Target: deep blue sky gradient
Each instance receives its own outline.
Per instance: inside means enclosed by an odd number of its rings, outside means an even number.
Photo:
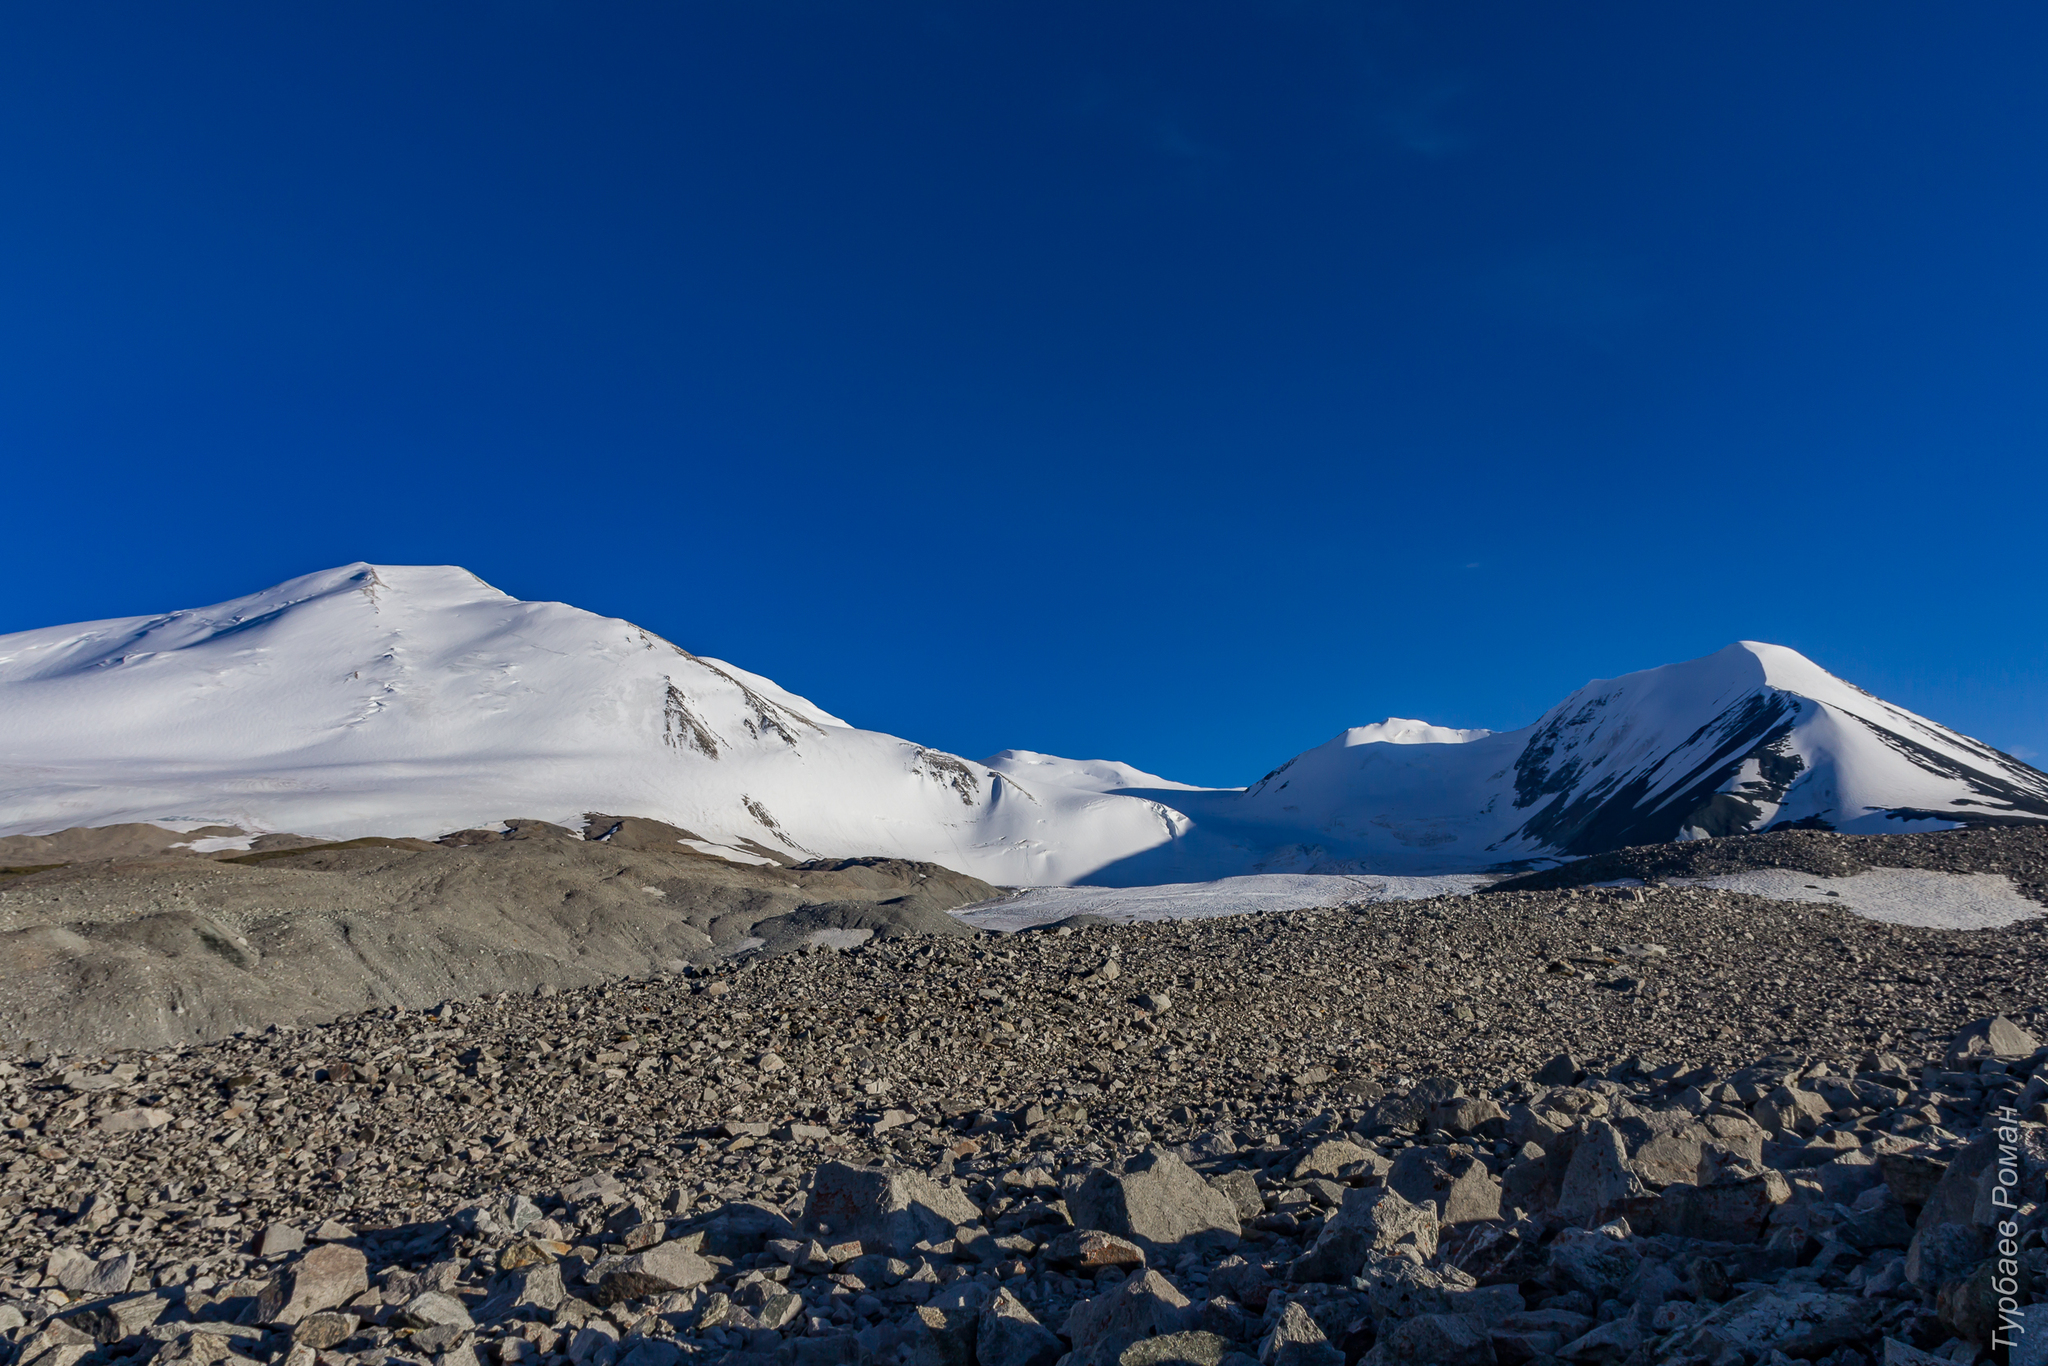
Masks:
[[[0,16],[0,630],[203,604],[347,560],[462,563],[509,592],[610,612],[770,676],[856,722],[978,757],[1003,746],[1126,760],[1186,781],[1241,784],[1343,727],[1401,714],[1460,726],[1520,726],[1579,683],[1757,638],[1791,645],[1875,693],[2048,763],[2048,633],[2041,510],[2048,499],[2048,7],[1831,5],[1011,3],[93,3]]]

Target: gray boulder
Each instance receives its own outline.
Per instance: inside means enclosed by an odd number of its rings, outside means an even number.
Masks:
[[[1624,1142],[1615,1127],[1602,1119],[1589,1122],[1575,1147],[1561,1182],[1555,1209],[1560,1216],[1591,1227],[1637,1207],[1650,1193],[1629,1165]]]
[[[492,1296],[481,1311],[487,1320],[513,1316],[519,1308],[530,1307],[551,1316],[568,1296],[558,1265],[551,1262],[504,1272],[492,1284]]]
[[[1354,1291],[1365,1295],[1371,1320],[1378,1325],[1426,1314],[1451,1312],[1451,1291],[1465,1289],[1470,1282],[1447,1280],[1445,1274],[1401,1257],[1384,1254],[1370,1254],[1350,1284]]]
[[[2017,1058],[2032,1054],[2041,1045],[2032,1035],[2001,1014],[1967,1024],[1953,1036],[1945,1056],[1945,1065],[1951,1070],[1959,1070],[1985,1058]]]
[[[1437,1251],[1438,1223],[1432,1210],[1416,1206],[1389,1187],[1350,1189],[1337,1213],[1328,1220],[1313,1247],[1292,1263],[1290,1277],[1305,1281],[1340,1281],[1357,1274],[1371,1254],[1393,1255],[1422,1264]]]
[[[1314,1177],[1338,1179],[1346,1167],[1359,1163],[1372,1161],[1376,1155],[1346,1140],[1332,1139],[1318,1142],[1295,1164],[1291,1174],[1292,1179],[1299,1180]]]
[[[1821,1095],[1811,1090],[1780,1084],[1751,1106],[1751,1114],[1759,1125],[1780,1139],[1812,1134],[1827,1117],[1830,1107]]]
[[[1098,1168],[1065,1200],[1076,1227],[1099,1229],[1133,1241],[1154,1255],[1234,1246],[1241,1236],[1237,1207],[1230,1196],[1216,1189],[1165,1148],[1155,1147],[1125,1163],[1121,1172]]]
[[[598,1295],[600,1301],[607,1304],[659,1294],[687,1290],[708,1283],[719,1274],[713,1265],[678,1241],[671,1241],[623,1258],[601,1278]]]
[[[524,1195],[513,1193],[498,1193],[456,1212],[451,1221],[459,1231],[473,1235],[493,1238],[515,1236],[543,1217],[540,1209]]]
[[[292,1326],[313,1313],[341,1306],[368,1289],[367,1260],[363,1253],[341,1244],[325,1244],[310,1252],[268,1284],[257,1298],[256,1315],[259,1322],[280,1326]]]
[[[1560,1232],[1550,1247],[1544,1279],[1558,1290],[1582,1290],[1596,1302],[1613,1296],[1638,1269],[1643,1254],[1628,1241],[1604,1231],[1569,1228]]]
[[[1209,1178],[1210,1185],[1229,1199],[1240,1221],[1250,1221],[1264,1212],[1263,1198],[1252,1173],[1241,1170],[1234,1170]]]
[[[1429,1206],[1442,1226],[1501,1217],[1502,1186],[1481,1161],[1468,1153],[1453,1154],[1451,1149],[1421,1146],[1404,1150],[1394,1159],[1384,1183],[1414,1205]]]
[[[1464,1093],[1462,1083],[1450,1078],[1434,1077],[1422,1079],[1402,1094],[1382,1098],[1368,1109],[1360,1125],[1361,1130],[1369,1136],[1401,1132],[1414,1132],[1423,1126],[1438,1107],[1462,1097]]]
[[[1053,1366],[1065,1351],[1057,1336],[1039,1322],[1015,1295],[1005,1288],[998,1290],[980,1312],[976,1334],[976,1356],[979,1366]]]
[[[1325,1334],[1299,1301],[1288,1301],[1275,1325],[1260,1344],[1257,1359],[1261,1366],[1343,1366],[1344,1354],[1329,1343]]]
[[[935,1181],[920,1173],[900,1168],[862,1168],[834,1161],[816,1169],[799,1231],[827,1245],[855,1240],[868,1252],[908,1258],[920,1242],[936,1243],[953,1239],[957,1227],[978,1226],[982,1211],[958,1189]],[[1120,1233],[1108,1225],[1095,1225]]]
[[[1731,1243],[1753,1243],[1762,1237],[1773,1211],[1791,1197],[1790,1186],[1779,1172],[1768,1169],[1754,1176],[1702,1187],[1678,1183],[1664,1188],[1651,1215],[1657,1232],[1701,1240]]]
[[[1461,1314],[1425,1314],[1403,1321],[1382,1337],[1360,1362],[1362,1366],[1493,1366],[1498,1360],[1488,1326],[1476,1316]]]
[[[1131,1278],[1106,1293],[1076,1303],[1070,1313],[1064,1331],[1072,1346],[1075,1366],[1106,1366],[1117,1361],[1126,1347],[1143,1338],[1186,1331],[1192,1327],[1197,1313],[1188,1299],[1158,1272],[1149,1270]]]
[[[462,1301],[445,1292],[430,1290],[414,1296],[392,1315],[399,1325],[416,1329],[425,1329],[445,1325],[454,1325],[466,1329],[475,1327],[474,1321]]]
[[[698,1250],[707,1255],[734,1258],[761,1253],[769,1241],[794,1237],[797,1233],[788,1218],[772,1206],[752,1201],[732,1201],[689,1221],[684,1227],[665,1230],[672,1236],[679,1234],[702,1234],[702,1242]],[[828,1244],[843,1240],[831,1238],[822,1240]]]

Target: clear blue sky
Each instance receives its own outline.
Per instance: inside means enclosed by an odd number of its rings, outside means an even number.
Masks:
[[[2030,4],[1031,3],[87,3],[10,6],[0,21],[1,630],[202,604],[349,560],[462,563],[509,592],[616,614],[772,677],[856,722],[978,757],[1003,746],[1127,760],[1187,781],[1242,783],[1343,727],[1400,714],[1458,726],[1520,726],[1580,683],[1755,638],[1791,645],[1873,692],[2048,763],[2048,474],[2048,7]]]

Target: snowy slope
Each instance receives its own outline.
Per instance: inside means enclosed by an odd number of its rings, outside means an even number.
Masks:
[[[999,778],[981,765],[886,735],[860,730],[755,674],[687,652],[630,624],[559,604],[515,601],[458,568],[354,565],[308,576],[216,607],[0,636],[0,834],[137,820],[197,819],[335,838],[375,834],[434,834],[526,815],[575,826],[589,810],[658,816],[722,846],[791,857],[877,853],[925,859],[1007,883],[1060,883],[1168,837],[1174,817],[1151,803]]]
[[[1960,823],[2048,819],[2048,777],[2014,758],[1869,695],[1784,647],[1742,642],[1700,659],[1587,684],[1525,729],[1501,733],[1440,731],[1440,743],[1413,743],[1420,723],[1396,722],[1348,731],[1286,763],[1241,794],[1180,797],[1199,838],[1148,851],[1116,872],[1142,882],[1211,875],[1222,842],[1252,857],[1257,872],[1454,872],[1514,861],[1576,857],[1625,846],[1798,825],[1855,833],[1946,828]]]
[[[1788,649],[1744,643],[1694,661],[1589,684],[1522,731],[1458,730],[1398,719],[1345,731],[1245,789],[1195,789],[1119,763],[1007,750],[982,764],[853,726],[758,675],[687,652],[630,624],[560,604],[517,602],[457,568],[356,565],[311,575],[216,607],[0,636],[0,835],[137,821],[208,822],[337,838],[371,834],[433,834],[525,816],[577,825],[586,810],[653,816],[690,829],[703,850],[753,858],[883,854],[930,860],[1000,883],[1144,885],[1263,873],[1439,874],[1790,823],[1859,831],[1936,828],[1964,821],[2048,818],[2048,776],[1858,690]]]

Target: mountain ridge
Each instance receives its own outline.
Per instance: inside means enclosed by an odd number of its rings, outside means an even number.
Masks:
[[[1635,844],[1768,829],[1925,829],[2048,819],[2048,776],[1997,750],[1874,697],[1786,647],[1743,641],[1698,659],[1589,683],[1517,731],[1461,730],[1398,718],[1342,731],[1243,789],[1194,788],[1120,763],[1005,750],[981,762],[855,726],[759,674],[691,652],[633,624],[557,603],[517,601],[458,567],[353,564],[314,573],[211,607],[24,631],[0,638],[0,836],[133,821],[201,821],[332,838],[438,834],[534,815],[571,826],[592,809],[647,815],[690,831],[694,850],[746,862],[875,854],[933,862],[1005,885],[1178,883],[1251,872],[1459,872],[1534,866]]]

